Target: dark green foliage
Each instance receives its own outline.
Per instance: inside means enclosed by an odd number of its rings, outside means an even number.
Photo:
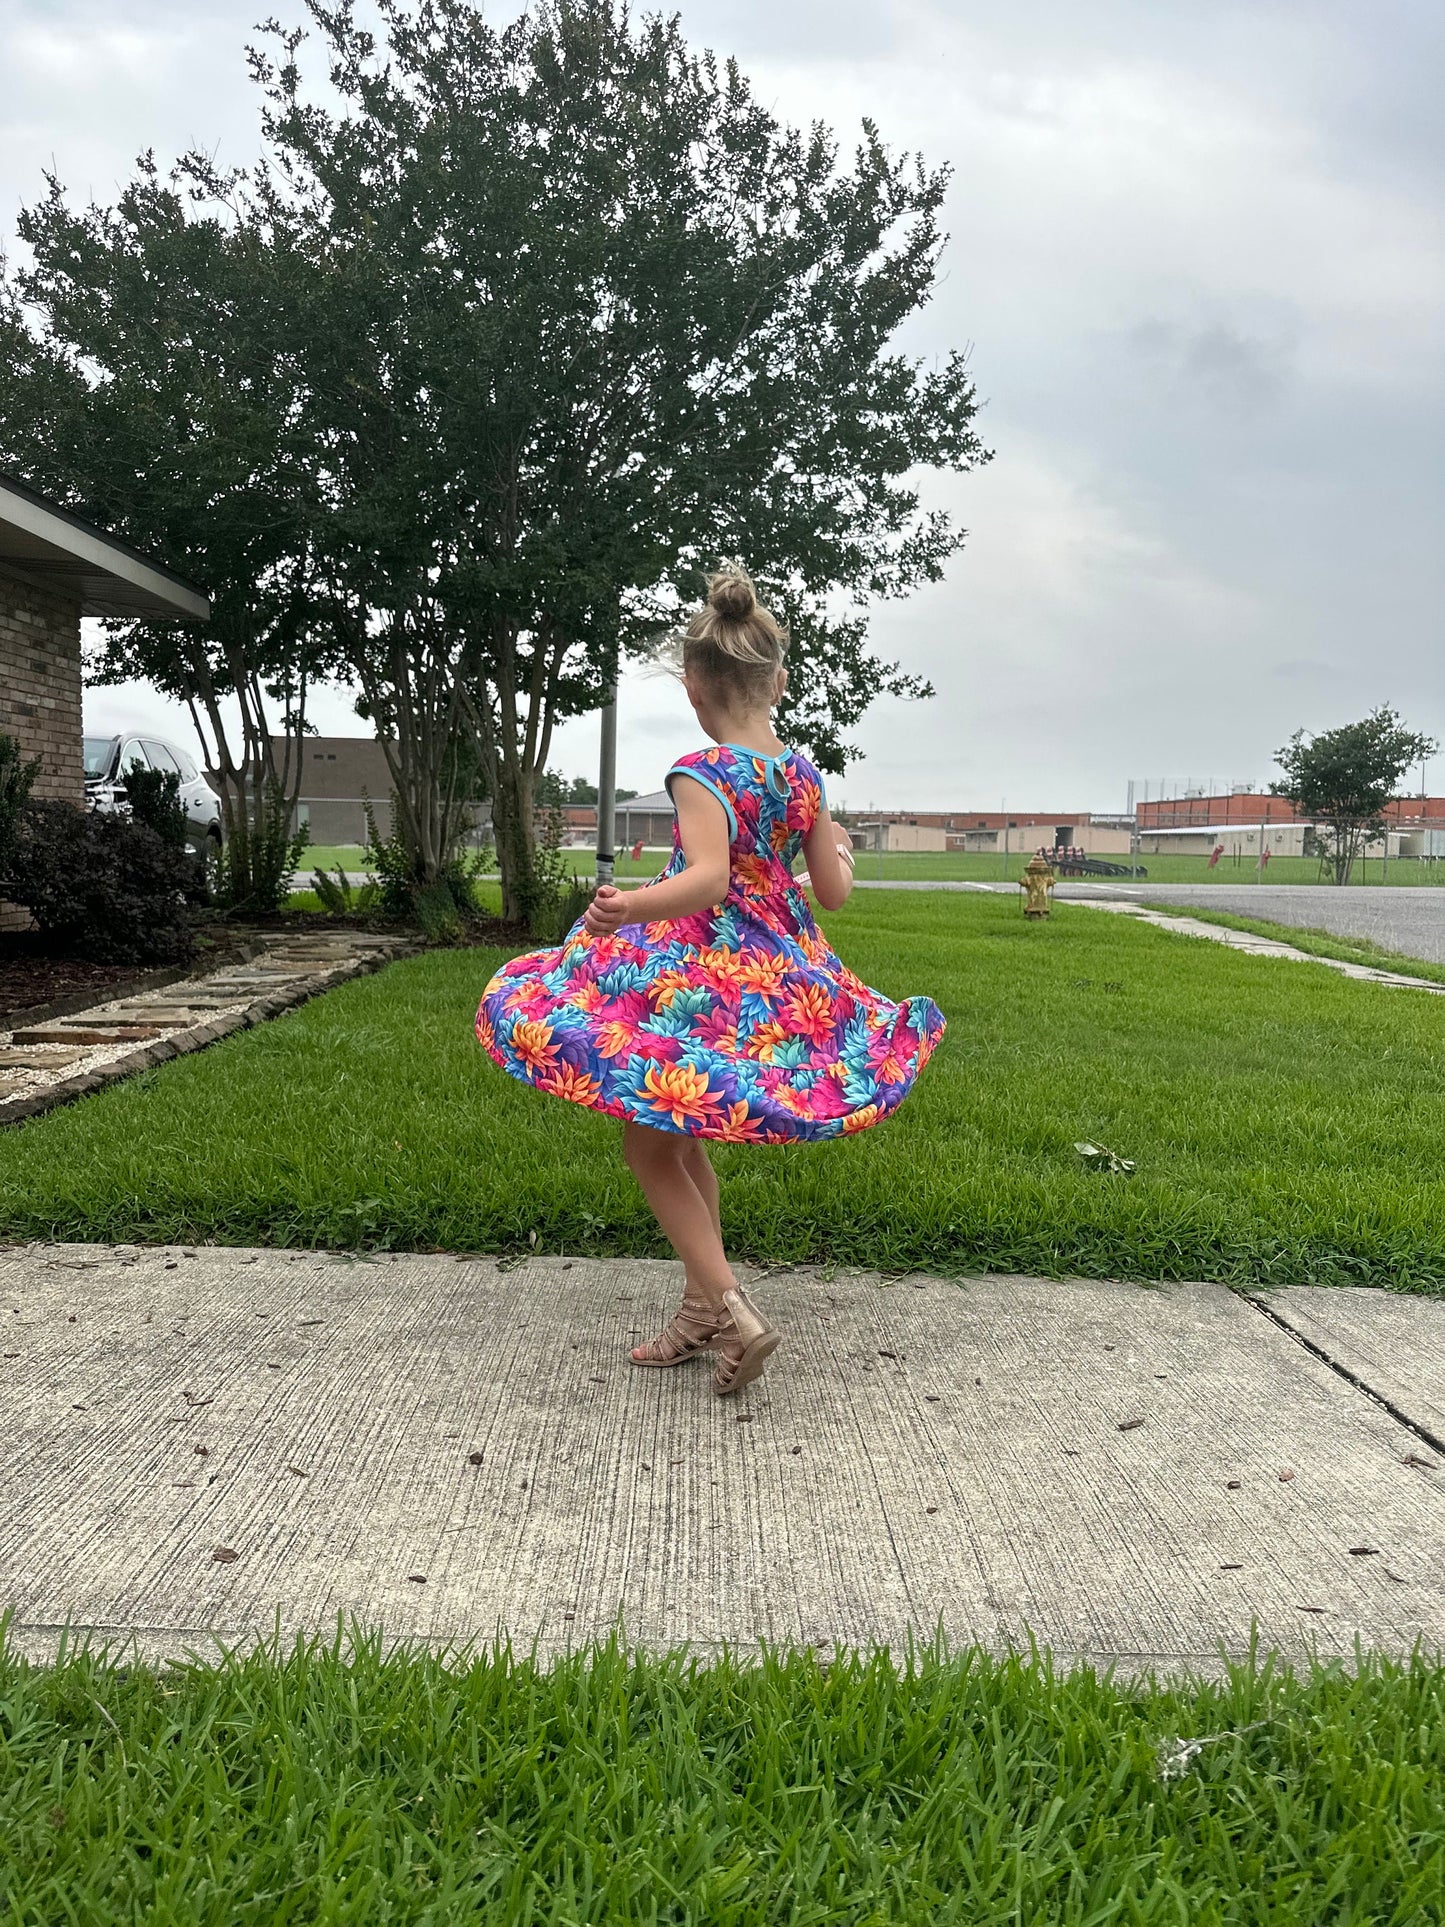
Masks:
[[[292,805],[280,785],[267,785],[260,805],[233,818],[231,833],[213,859],[212,888],[217,903],[229,913],[240,916],[276,914],[284,909],[303,853],[311,837],[307,824],[292,825]]]
[[[560,806],[553,804],[542,812],[542,830],[535,843],[525,884],[518,897],[518,907],[531,935],[538,943],[554,943],[563,934],[590,898],[590,890],[577,881],[569,856],[563,848],[565,821]]]
[[[1290,1668],[1255,1658],[1213,1683],[1126,1683],[1085,1668],[1062,1672],[1044,1655],[779,1651],[716,1658],[634,1655],[615,1642],[544,1665],[506,1651],[454,1658],[339,1634],[335,1640],[161,1670],[68,1652],[53,1669],[0,1658],[0,1886],[16,1927],[62,1922],[235,1927],[238,1922],[377,1927],[1016,1927],[1426,1927],[1440,1920],[1445,1850],[1438,1749],[1445,1722],[1445,1672],[1426,1656]],[[1177,1778],[1160,1775],[1178,1741],[1213,1737]]]
[[[0,885],[4,884],[12,857],[22,814],[34,783],[42,768],[40,759],[24,761],[17,739],[0,731]]]
[[[363,849],[363,859],[376,880],[381,907],[390,915],[409,918],[415,914],[415,895],[419,880],[416,856],[395,823],[384,837],[380,831],[372,801],[369,796],[363,796],[363,808],[367,837]]]
[[[596,805],[600,797],[596,784],[581,776],[566,779],[550,768],[541,773],[536,788],[537,801],[544,806],[572,804],[577,805]],[[615,801],[622,802],[637,796],[636,790],[620,787],[614,789]]]
[[[133,762],[122,776],[123,791],[133,819],[150,827],[170,848],[186,848],[188,835],[188,818],[180,799],[180,776],[173,771],[154,770]]]
[[[741,1258],[932,1270],[1218,1280],[1233,1284],[1360,1283],[1419,1292],[1445,1291],[1445,1183],[1439,1153],[1445,999],[1354,983],[1323,967],[1274,962],[1078,907],[1056,906],[1050,923],[1030,926],[1006,897],[862,892],[824,924],[846,961],[889,995],[928,992],[948,1016],[950,1032],[896,1119],[841,1143],[716,1151],[728,1248]],[[0,1237],[493,1250],[537,1249],[659,1255],[658,1230],[622,1161],[616,1122],[519,1086],[489,1063],[471,1035],[476,1004],[504,952],[450,949],[398,964],[319,999],[290,1016],[0,1135]],[[1103,1143],[1137,1165],[1127,1179],[1085,1169],[1073,1145]]]
[[[843,767],[848,729],[878,693],[923,694],[925,686],[869,647],[866,606],[938,577],[963,539],[949,513],[923,509],[917,479],[927,469],[967,470],[988,458],[973,428],[978,402],[962,351],[922,360],[897,346],[940,274],[946,173],[889,147],[867,121],[851,154],[825,127],[791,128],[757,99],[737,67],[690,49],[677,17],[631,17],[618,0],[566,0],[496,23],[470,0],[381,0],[379,33],[349,5],[307,0],[321,55],[308,73],[302,31],[271,26],[251,65],[265,98],[265,163],[246,175],[191,153],[167,180],[147,154],[114,206],[73,210],[55,178],[19,223],[32,260],[0,288],[0,452],[62,499],[200,580],[214,602],[208,626],[111,625],[102,676],[143,675],[191,703],[206,723],[225,816],[228,898],[258,904],[271,893],[270,788],[293,800],[308,686],[322,673],[346,678],[391,751],[399,828],[422,886],[446,874],[479,790],[491,797],[508,916],[528,915],[536,786],[557,720],[597,707],[619,666],[701,594],[704,568],[741,554],[796,637],[784,727],[830,771]]]
[[[1368,842],[1384,830],[1386,806],[1397,797],[1404,772],[1436,752],[1436,741],[1403,727],[1397,711],[1382,705],[1360,722],[1311,735],[1300,729],[1275,756],[1284,776],[1271,784],[1271,792],[1287,798],[1299,815],[1328,826],[1323,839],[1339,885],[1347,884],[1354,864]]]
[[[453,942],[461,935],[465,916],[477,909],[475,877],[490,864],[492,853],[487,847],[465,856],[456,849],[433,875],[402,828],[398,816],[386,836],[381,835],[372,801],[364,796],[363,807],[368,836],[361,855],[375,878],[375,901],[387,914],[417,922],[432,941]]]
[[[373,881],[367,881],[354,888],[344,868],[338,866],[334,879],[326,870],[318,869],[312,872],[313,887],[324,912],[333,917],[367,912],[377,907],[382,899],[379,885]]]
[[[462,922],[456,898],[448,880],[444,876],[435,882],[418,886],[413,893],[413,915],[430,941],[441,943],[455,942],[462,934]]]
[[[238,181],[211,174],[203,206],[184,167],[168,181],[147,152],[114,206],[71,207],[54,175],[18,222],[31,262],[0,280],[0,458],[47,492],[200,585],[212,603],[210,622],[107,621],[103,645],[87,664],[92,683],[144,679],[190,707],[221,802],[229,900],[264,904],[272,888],[269,790],[295,796],[306,694],[326,632],[309,525],[319,511],[312,477],[299,462],[300,379],[285,250],[254,221],[238,217]],[[253,878],[248,867],[253,848],[261,867]]]
[[[134,762],[122,777],[123,791],[133,819],[151,828],[167,847],[183,856],[188,866],[187,901],[198,905],[207,902],[210,893],[206,856],[192,851],[189,840],[189,819],[180,798],[180,778],[175,772],[157,771]]]
[[[6,894],[30,910],[37,924],[58,949],[97,961],[172,962],[188,957],[195,947],[188,901],[196,891],[196,861],[189,852],[166,841],[149,826],[120,813],[88,811],[62,801],[31,801],[22,813],[6,884]]]

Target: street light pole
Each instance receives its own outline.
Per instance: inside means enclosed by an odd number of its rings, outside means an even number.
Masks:
[[[598,887],[613,884],[615,868],[614,834],[615,826],[617,688],[614,681],[600,715],[600,746],[597,814],[596,883]]]

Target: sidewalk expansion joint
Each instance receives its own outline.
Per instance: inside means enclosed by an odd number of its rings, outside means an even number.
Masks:
[[[1366,1396],[1427,1447],[1445,1458],[1445,1441],[1377,1390],[1371,1384],[1301,1332],[1280,1313],[1253,1292],[1244,1292],[1245,1300],[1343,1380]]]

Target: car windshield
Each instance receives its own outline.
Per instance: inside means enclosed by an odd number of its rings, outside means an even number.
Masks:
[[[96,779],[104,777],[108,772],[119,739],[113,736],[108,738],[94,737],[84,737],[83,742],[84,766],[86,778]]]

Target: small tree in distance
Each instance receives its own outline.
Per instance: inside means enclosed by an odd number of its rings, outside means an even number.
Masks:
[[[1436,740],[1404,728],[1397,711],[1383,704],[1362,721],[1312,735],[1299,729],[1274,758],[1285,775],[1270,785],[1271,792],[1288,800],[1298,814],[1323,826],[1337,886],[1348,883],[1356,857],[1385,827],[1385,809],[1397,796],[1404,771],[1436,752]]]

